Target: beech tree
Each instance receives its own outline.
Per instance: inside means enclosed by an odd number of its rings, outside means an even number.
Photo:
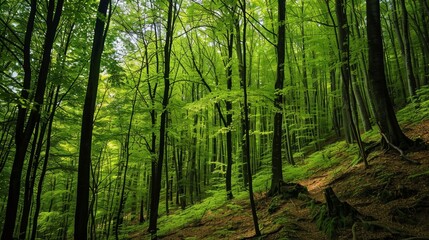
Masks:
[[[12,239],[13,237],[17,215],[18,205],[20,197],[20,191],[22,171],[28,147],[32,137],[35,128],[40,120],[41,112],[41,108],[44,102],[44,97],[46,88],[46,84],[51,63],[51,51],[55,41],[55,37],[62,13],[64,0],[50,0],[47,7],[47,13],[46,20],[47,28],[44,39],[42,60],[38,69],[37,82],[32,84],[36,86],[35,93],[30,95],[30,91],[32,83],[31,47],[31,43],[35,22],[35,18],[37,10],[37,1],[32,0],[30,4],[30,10],[24,43],[24,61],[22,66],[25,73],[20,96],[24,102],[29,103],[33,106],[29,112],[28,106],[19,105],[15,134],[15,139],[16,149],[10,179],[9,190],[6,214],[3,228],[2,239]]]
[[[379,125],[380,131],[385,137],[382,138],[383,146],[388,147],[387,141],[396,146],[403,148],[407,148],[413,145],[413,141],[408,138],[402,131],[397,120],[390,98],[386,82],[387,81],[384,69],[385,69],[384,58],[384,50],[382,40],[382,32],[380,18],[380,3],[376,0],[366,0],[367,28],[368,50],[369,71],[368,86],[369,97],[370,97],[377,123]]]
[[[164,68],[163,72],[164,88],[162,102],[162,110],[160,118],[159,138],[158,157],[152,165],[151,190],[151,194],[149,227],[149,231],[151,234],[151,238],[157,239],[157,226],[158,212],[160,197],[162,173],[162,168],[165,156],[166,132],[167,119],[169,99],[170,97],[170,82],[171,58],[173,39],[174,27],[178,11],[177,5],[178,3],[173,0],[168,0],[167,21],[164,46]]]
[[[74,229],[74,239],[87,239],[89,210],[90,171],[92,162],[91,161],[91,154],[93,130],[95,108],[100,70],[101,60],[102,55],[110,18],[110,13],[107,19],[107,10],[112,1],[108,0],[100,0],[97,12],[95,26],[91,57],[90,65],[90,69],[86,94],[82,117],[82,123],[81,134],[78,169],[77,194],[76,199],[76,207]]]
[[[282,153],[283,117],[282,109],[283,99],[283,94],[282,92],[284,83],[285,71],[285,28],[286,0],[278,0],[278,23],[277,42],[276,48],[277,56],[277,62],[275,90],[274,109],[275,109],[274,122],[272,154],[272,173],[270,193],[272,195],[280,191],[281,184],[283,183]]]

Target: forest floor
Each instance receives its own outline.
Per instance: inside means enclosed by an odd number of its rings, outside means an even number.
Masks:
[[[340,200],[349,204],[363,216],[372,220],[359,220],[336,231],[334,237],[338,239],[429,239],[429,149],[407,152],[406,157],[420,164],[414,164],[401,158],[395,149],[387,151],[375,150],[368,157],[370,168],[366,169],[362,163],[350,165],[350,161],[343,161],[339,164],[326,170],[316,172],[310,177],[297,182],[307,188],[309,194],[301,194],[295,198],[268,197],[265,192],[255,194],[257,209],[262,236],[258,239],[301,239],[305,240],[318,239],[329,239],[330,230],[329,221],[320,217],[321,206],[325,203],[324,191],[328,186],[332,188]],[[247,199],[233,200],[233,204],[227,203],[216,209],[207,210],[200,219],[164,235],[161,239],[253,239],[254,231],[250,206]],[[420,138],[429,145],[429,120],[425,120],[419,123],[403,127],[404,133],[412,139]],[[133,237],[141,239],[142,235]]]

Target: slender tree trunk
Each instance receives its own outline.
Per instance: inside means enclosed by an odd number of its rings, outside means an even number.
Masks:
[[[76,205],[74,229],[74,237],[76,240],[87,239],[87,226],[88,222],[90,175],[92,135],[95,106],[96,101],[102,53],[107,32],[107,28],[104,27],[107,19],[107,27],[110,16],[106,18],[108,6],[110,4],[110,0],[100,0],[97,12],[97,17],[95,27],[94,37],[91,56],[89,77],[88,82],[82,118],[82,122],[79,157]]]
[[[38,164],[37,154],[35,152],[39,149],[38,143],[43,144],[43,136],[46,129],[46,124],[44,123],[38,122],[35,127],[30,154],[28,161],[26,174],[25,179],[24,188],[24,192],[23,205],[21,213],[21,219],[18,239],[25,239],[25,237],[27,230],[30,213],[33,195],[34,185],[36,171]],[[40,129],[40,124],[43,126]],[[41,147],[40,145],[40,151]]]
[[[357,105],[364,129],[366,131],[370,131],[372,128],[370,120],[369,112],[368,111],[367,106],[364,99],[362,95],[362,93],[357,83],[356,84],[356,80],[352,80],[351,86],[352,88],[353,94],[356,100]],[[357,71],[357,69],[354,70]]]
[[[256,212],[256,208],[254,200],[253,191],[252,175],[250,159],[250,144],[249,121],[249,109],[247,93],[246,68],[246,34],[247,30],[246,9],[246,0],[243,0],[240,4],[242,15],[243,13],[243,34],[242,41],[239,40],[239,36],[237,32],[238,39],[236,48],[238,53],[241,53],[241,62],[239,59],[239,71],[244,97],[243,101],[244,109],[244,121],[245,143],[244,142],[246,152],[242,154],[246,157],[247,172],[249,183],[248,185],[249,189],[249,196],[255,232],[255,236],[259,236],[261,235],[258,222],[258,217]]]
[[[171,50],[173,39],[173,31],[174,21],[173,16],[175,9],[175,3],[173,0],[169,0],[168,9],[168,14],[166,34],[166,39],[164,47],[164,89],[162,105],[162,112],[160,118],[160,128],[158,156],[158,160],[155,165],[151,166],[155,168],[152,177],[151,199],[150,206],[150,215],[149,230],[152,239],[158,239],[157,234],[157,224],[158,212],[160,196],[161,185],[162,171],[163,160],[164,160],[166,124],[167,120],[167,107],[169,103],[170,85],[170,64]]]
[[[272,147],[272,166],[271,187],[268,195],[273,195],[280,192],[280,187],[283,182],[282,165],[282,142],[283,126],[282,128],[283,120],[283,111],[282,107],[283,101],[283,93],[282,93],[284,82],[285,74],[284,76],[285,64],[285,30],[286,0],[278,0],[278,25],[277,44],[276,48],[277,56],[277,73],[275,86],[274,109],[275,107],[274,125]]]
[[[410,35],[408,16],[408,12],[405,5],[405,0],[399,0],[400,2],[402,13],[402,22],[403,38],[405,57],[405,64],[408,82],[408,88],[410,97],[414,97],[415,96],[415,92],[417,88],[417,82],[414,74],[412,62]]]
[[[226,118],[226,126],[228,130],[226,134],[227,148],[227,162],[226,181],[226,185],[227,199],[229,200],[233,198],[232,187],[231,178],[232,180],[232,163],[233,165],[232,158],[232,144],[233,146],[232,139],[232,102],[228,100],[226,102],[226,109],[227,113]],[[232,88],[232,66],[233,48],[233,44],[234,38],[233,29],[230,29],[227,39],[228,59],[226,68],[227,78],[227,88],[230,92]]]
[[[348,126],[351,131],[352,136],[358,144],[360,152],[360,155],[364,161],[365,167],[368,167],[368,164],[366,155],[358,129],[353,119],[351,106],[350,89],[351,78],[349,50],[349,29],[346,12],[346,6],[344,0],[336,0],[336,8],[338,23],[339,48],[341,59],[340,57],[341,67],[341,73],[343,81],[343,96],[345,108],[345,119],[349,122],[345,122],[346,125],[344,127]]]
[[[305,30],[305,21],[302,21],[301,24],[300,28],[301,32],[301,41],[302,47],[301,51],[302,55],[302,81],[303,87],[304,101],[305,113],[311,113],[311,104],[310,100],[308,84],[307,63],[306,51]],[[301,1],[301,15],[304,16],[305,4],[304,6],[305,1]]]
[[[46,150],[42,167],[41,173],[40,175],[37,189],[35,207],[34,212],[34,216],[32,228],[31,235],[30,239],[33,240],[36,238],[37,228],[38,218],[40,210],[41,202],[42,189],[44,180],[46,173],[49,156],[51,144],[51,140],[52,130],[53,119],[55,115],[56,108],[54,105],[52,112],[50,116],[51,119],[49,121],[47,133]],[[61,86],[57,86],[56,91],[54,102],[54,104],[57,104],[60,87]]]
[[[2,236],[2,240],[8,240],[13,238],[13,234],[17,217],[18,204],[19,202],[22,170],[26,155],[27,149],[32,137],[35,125],[39,122],[41,114],[41,108],[43,105],[47,79],[50,68],[51,60],[51,51],[53,46],[58,25],[61,17],[64,0],[59,0],[55,6],[55,0],[50,0],[48,4],[47,27],[43,47],[42,59],[38,74],[38,79],[34,96],[34,105],[26,122],[27,111],[24,107],[19,106],[15,138],[16,149],[10,177],[9,191],[5,218]],[[28,99],[28,93],[31,83],[31,64],[30,47],[32,34],[34,27],[34,22],[36,11],[36,1],[32,0],[31,3],[30,15],[27,25],[27,31],[24,42],[24,78],[23,89],[21,95],[23,99]]]
[[[141,79],[142,74],[139,74],[139,77],[137,82],[135,86],[134,85],[135,91],[134,96],[132,100],[132,105],[127,132],[126,136],[124,149],[125,153],[125,164],[122,185],[119,202],[118,207],[117,215],[116,219],[117,219],[114,231],[115,231],[115,236],[117,240],[119,237],[119,228],[122,221],[118,220],[122,218],[123,209],[125,204],[125,192],[128,167],[129,163],[130,153],[130,143],[131,133],[133,121],[137,99],[139,92],[139,87]]]
[[[39,163],[43,145],[46,130],[51,121],[53,121],[53,117],[51,114],[51,109],[55,108],[54,96],[57,98],[58,96],[58,87],[57,89],[57,93],[54,95],[55,91],[53,87],[49,94],[49,102],[47,106],[46,112],[49,113],[49,118],[41,123],[37,123],[35,133],[33,139],[33,145],[31,155],[28,164],[25,185],[24,197],[23,204],[23,208],[21,216],[19,239],[26,239],[26,235],[32,202],[33,197],[33,193],[37,170]],[[42,125],[39,131],[39,124],[43,124]]]
[[[421,21],[420,28],[421,28],[422,48],[424,52],[423,54],[424,66],[424,71],[423,84],[425,85],[429,84],[429,28],[429,4],[427,0],[420,0],[421,17]]]
[[[168,155],[168,144],[165,144],[165,182],[165,199],[166,215],[169,215],[169,198],[171,186],[169,183],[169,174]],[[166,139],[168,139],[168,133],[166,133]],[[168,123],[166,127],[168,128]],[[168,116],[167,117],[168,119]]]

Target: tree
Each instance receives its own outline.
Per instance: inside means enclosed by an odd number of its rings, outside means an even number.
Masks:
[[[380,4],[378,0],[366,0],[367,26],[368,50],[369,67],[368,70],[368,90],[376,120],[380,128],[380,132],[388,139],[381,139],[385,148],[387,147],[386,140],[392,144],[401,148],[409,148],[413,143],[402,131],[398,123],[390,98],[386,82],[385,68],[384,63],[384,51],[383,47],[380,17]]]
[[[357,129],[357,126],[354,121],[352,114],[350,94],[351,73],[350,64],[349,34],[349,28],[347,18],[345,0],[336,0],[336,14],[337,12],[339,38],[338,42],[340,55],[341,73],[342,78],[343,82],[343,95],[344,121],[344,128],[350,129],[353,138],[358,144],[361,156],[363,160],[366,168],[368,164],[364,147],[359,133]]]
[[[243,34],[240,40],[240,28],[237,22],[237,30],[238,30],[236,35],[237,39],[237,44],[236,49],[239,56],[239,72],[243,94],[243,102],[244,114],[242,122],[243,122],[244,133],[245,135],[243,140],[244,150],[243,155],[245,158],[245,162],[247,165],[247,172],[248,178],[249,196],[252,213],[252,217],[254,225],[255,232],[255,236],[260,236],[261,234],[259,228],[258,219],[254,200],[253,191],[252,174],[250,160],[250,137],[249,128],[250,128],[248,99],[247,88],[246,59],[246,35],[247,31],[246,8],[246,0],[242,0],[244,1],[239,2],[241,11],[243,18],[242,34]]]
[[[173,39],[173,35],[174,25],[178,10],[176,7],[176,2],[172,0],[168,0],[168,6],[166,32],[164,47],[164,72],[163,76],[164,84],[164,88],[162,104],[162,112],[160,118],[159,139],[158,158],[155,164],[152,164],[152,168],[151,187],[150,215],[149,224],[149,230],[152,239],[157,239],[157,226],[158,212],[160,197],[162,173],[162,167],[165,155],[166,134],[166,130],[168,107],[170,95],[170,82],[171,58]]]
[[[407,77],[408,93],[410,98],[415,97],[415,92],[417,88],[417,82],[414,73],[412,62],[411,45],[409,25],[408,14],[405,3],[405,0],[399,0],[399,2],[401,9],[402,30],[402,34],[400,34],[399,23],[395,22],[398,21],[397,16],[397,0],[394,0],[393,3],[395,19],[394,18],[395,23],[395,27],[397,27],[397,32],[400,44],[401,44],[401,49]]]
[[[284,83],[285,73],[285,28],[286,0],[278,0],[278,27],[276,51],[277,53],[277,71],[275,87],[275,92],[274,107],[275,111],[274,122],[273,136],[272,145],[272,166],[271,187],[268,195],[273,195],[280,192],[280,187],[283,182],[282,165],[282,138],[283,130],[282,126],[283,122],[283,112],[282,108],[283,100],[283,94],[282,92]]]
[[[98,81],[100,72],[101,59],[103,51],[111,14],[106,19],[108,7],[111,2],[110,0],[100,0],[97,12],[92,49],[90,65],[90,69],[87,88],[82,116],[82,122],[79,157],[77,191],[74,229],[74,239],[87,239],[87,227],[88,221],[90,176],[91,162],[91,153],[93,130],[94,116],[98,85]]]
[[[23,68],[25,73],[21,93],[21,97],[23,102],[33,103],[33,106],[28,117],[27,116],[28,110],[27,106],[19,105],[15,137],[16,150],[10,177],[9,191],[5,221],[3,228],[2,239],[12,239],[16,221],[20,192],[22,170],[26,155],[27,149],[31,140],[34,130],[40,120],[46,87],[46,84],[51,63],[51,52],[55,39],[55,37],[62,13],[64,0],[58,0],[58,3],[54,0],[50,0],[47,7],[47,28],[44,39],[42,60],[39,69],[36,86],[35,93],[30,95],[32,73],[31,66],[31,41],[34,28],[35,18],[37,10],[37,1],[32,0],[30,6],[30,12],[27,24],[27,30],[24,41],[24,59]]]

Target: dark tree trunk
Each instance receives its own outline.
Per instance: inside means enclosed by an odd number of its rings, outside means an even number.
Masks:
[[[173,12],[175,8],[173,0],[169,0],[168,9],[168,14],[166,34],[166,39],[164,47],[164,89],[162,105],[162,112],[160,118],[160,127],[158,161],[152,165],[153,168],[151,194],[150,208],[149,227],[149,231],[151,234],[151,238],[157,239],[157,224],[158,212],[160,196],[161,185],[162,171],[163,160],[164,160],[166,125],[167,119],[167,107],[169,102],[170,84],[170,64],[171,50],[173,39]]]
[[[40,175],[37,189],[35,207],[34,212],[34,216],[32,228],[31,235],[30,239],[33,240],[36,238],[37,228],[38,218],[40,210],[41,202],[42,189],[45,175],[46,175],[47,166],[48,162],[51,144],[52,127],[53,121],[54,115],[55,117],[56,106],[54,106],[51,114],[48,126],[47,133],[46,150],[42,167],[41,173]],[[61,86],[57,86],[56,91],[54,102],[54,104],[57,104],[60,87]]]
[[[354,97],[356,101],[360,116],[362,121],[363,127],[365,131],[369,131],[373,129],[372,128],[370,120],[370,116],[366,103],[359,86],[358,85],[356,81],[357,76],[355,74],[354,79],[356,80],[352,80],[352,81],[351,85]],[[356,65],[352,65],[353,71],[358,71]]]
[[[333,128],[335,132],[337,137],[340,137],[341,135],[341,120],[340,113],[338,105],[338,102],[335,97],[332,98],[333,103],[332,112],[332,120]],[[331,71],[330,71],[331,91],[332,92],[338,91],[337,90],[337,82],[336,71],[334,67],[333,66]]]
[[[140,224],[145,222],[144,213],[144,201],[142,196],[142,199],[140,201],[140,205],[139,218],[139,222]]]
[[[5,218],[2,236],[2,240],[12,239],[15,226],[20,195],[20,190],[22,170],[26,155],[27,149],[32,137],[35,126],[39,122],[46,88],[46,83],[51,62],[51,52],[55,38],[55,36],[62,12],[64,0],[58,0],[55,7],[55,0],[50,0],[48,4],[47,27],[43,47],[43,52],[41,64],[39,70],[34,98],[34,106],[26,122],[27,109],[19,105],[15,137],[16,150],[10,177],[9,191]],[[27,25],[27,30],[24,42],[24,78],[23,89],[21,95],[22,99],[28,99],[28,93],[31,83],[31,62],[30,49],[32,33],[34,28],[34,22],[36,11],[36,1],[32,0],[31,3],[30,15]]]
[[[277,56],[277,73],[275,85],[275,91],[274,106],[275,110],[274,123],[273,135],[272,150],[272,166],[271,187],[268,195],[273,195],[280,192],[280,187],[283,182],[282,165],[282,136],[283,130],[282,126],[283,122],[283,111],[282,107],[283,101],[283,93],[282,93],[284,82],[285,74],[284,76],[285,65],[285,26],[286,4],[286,0],[278,0],[278,25],[277,44],[276,48]]]
[[[130,155],[130,143],[131,133],[136,104],[139,91],[139,87],[141,79],[142,74],[139,74],[139,77],[137,82],[135,86],[135,92],[132,101],[132,106],[128,125],[127,132],[125,140],[124,152],[125,158],[125,164],[122,184],[117,214],[116,218],[118,219],[122,219],[123,207],[124,209],[125,201],[125,193],[127,174],[129,162]],[[123,221],[116,221],[115,227],[114,230],[116,239],[120,238],[119,237],[119,231],[120,225]]]
[[[74,229],[74,239],[87,239],[87,227],[89,215],[89,195],[90,179],[91,157],[92,134],[96,99],[97,96],[98,82],[100,70],[101,58],[104,46],[104,43],[107,32],[107,27],[105,28],[105,19],[110,0],[100,0],[98,8],[92,50],[91,56],[89,77],[88,82],[82,118],[82,122],[79,157],[76,205]],[[109,18],[106,22],[108,27],[109,22]]]
[[[384,52],[382,40],[380,17],[380,4],[378,0],[366,0],[367,10],[367,27],[368,49],[369,68],[368,89],[376,120],[380,127],[380,132],[384,134],[388,139],[390,143],[400,147],[405,148],[411,145],[412,141],[404,135],[399,125],[389,96],[384,69]]]
[[[354,121],[352,113],[350,93],[351,73],[350,69],[349,42],[349,29],[346,12],[346,6],[344,0],[336,0],[336,10],[338,22],[338,28],[339,46],[341,69],[341,74],[343,82],[343,103],[345,110],[344,123],[345,123],[344,127],[346,132],[349,128],[350,130],[351,136],[358,144],[361,156],[367,168],[368,166],[366,155],[357,126]]]
[[[54,95],[57,99],[58,95],[59,86],[55,95],[54,94],[54,89],[52,86],[49,96],[50,101],[47,105],[46,111],[51,116],[45,121],[43,121],[40,130],[39,129],[40,121],[37,125],[33,139],[33,145],[27,169],[24,194],[22,214],[21,215],[21,221],[20,226],[19,239],[26,239],[26,235],[32,202],[33,196],[34,186],[36,178],[37,169],[39,164],[40,158],[41,153],[46,130],[48,125],[50,125],[53,120],[53,115],[52,117],[50,108],[54,108]]]
[[[303,87],[304,101],[304,105],[306,112],[310,114],[311,112],[311,104],[310,100],[308,84],[307,63],[306,51],[305,32],[305,25],[304,27],[305,22],[303,20],[300,27],[302,39],[301,37],[302,50],[301,48],[302,56],[302,81]],[[301,1],[301,15],[304,16],[305,5],[305,1]],[[306,124],[309,122],[305,122]]]
[[[166,194],[165,199],[166,215],[169,215],[169,199],[171,186],[169,180],[169,174],[168,155],[168,146],[169,145],[165,144],[165,196]],[[166,140],[168,137],[168,133],[166,133]],[[166,127],[168,127],[167,125]]]
[[[226,126],[228,130],[226,134],[227,148],[227,160],[226,181],[226,185],[227,199],[229,200],[233,198],[231,181],[232,177],[232,144],[233,146],[232,139],[232,131],[231,127],[232,121],[232,102],[228,100],[226,102],[226,109],[227,113],[226,118]],[[229,33],[227,38],[228,44],[227,43],[228,48],[228,52],[227,71],[226,69],[227,77],[227,88],[230,92],[232,88],[232,63],[231,63],[233,55],[233,43],[234,37],[233,30],[230,30],[230,35]]]
[[[429,28],[429,5],[428,1],[424,0],[420,0],[421,18],[421,28],[422,48],[424,52],[423,54],[424,66],[424,71],[423,84],[425,85],[429,84]]]
[[[241,83],[243,89],[243,93],[244,117],[243,125],[245,136],[244,141],[245,151],[242,155],[246,157],[247,173],[249,182],[248,185],[249,197],[252,213],[252,217],[254,225],[255,232],[255,236],[260,236],[261,234],[259,227],[258,219],[253,193],[252,172],[250,158],[250,136],[249,129],[250,125],[249,116],[249,109],[247,93],[246,67],[246,33],[247,29],[246,10],[246,0],[244,0],[240,5],[243,16],[243,36],[240,42],[240,38],[239,31],[237,33],[237,47],[236,45],[237,53],[242,57],[239,57],[239,72]],[[237,22],[237,24],[238,30],[241,30]]]
[[[400,2],[402,13],[402,24],[404,49],[405,57],[405,64],[407,76],[408,88],[410,97],[414,97],[415,96],[415,92],[417,88],[417,83],[413,70],[411,51],[410,34],[408,17],[408,13],[405,4],[405,0],[400,0]]]

